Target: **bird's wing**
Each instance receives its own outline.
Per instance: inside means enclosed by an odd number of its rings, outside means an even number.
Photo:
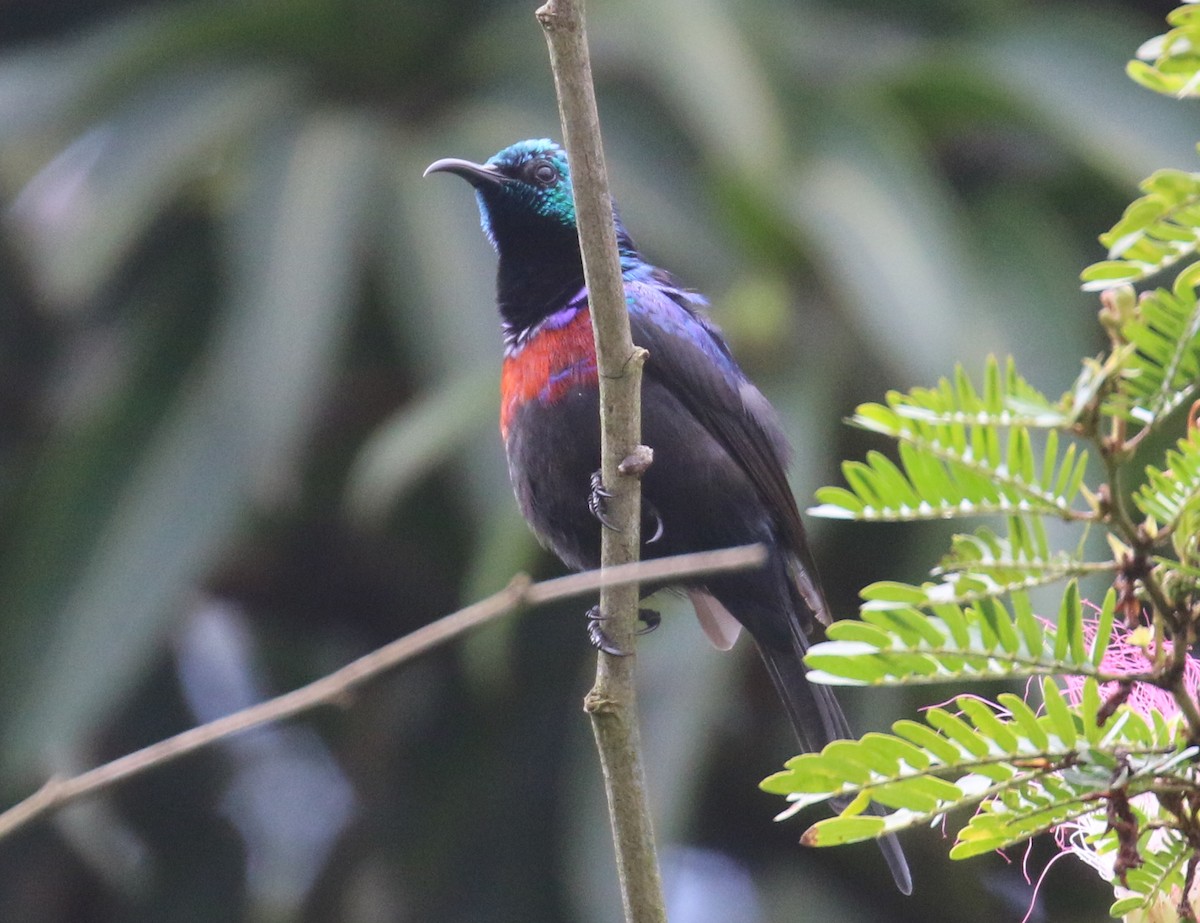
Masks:
[[[814,578],[816,568],[807,544],[795,499],[787,480],[785,471],[790,451],[772,407],[736,364],[718,331],[702,314],[702,300],[668,283],[669,277],[662,273],[652,281],[625,281],[633,340],[650,352],[645,372],[664,385],[705,428],[714,435],[750,479],[766,507],[775,516],[781,542],[795,557],[795,584],[812,611],[823,622],[829,621],[825,604]]]

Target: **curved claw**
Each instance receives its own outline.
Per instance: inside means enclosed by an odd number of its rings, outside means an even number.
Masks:
[[[647,513],[654,518],[656,525],[654,533],[650,538],[644,540],[644,544],[652,544],[661,539],[664,533],[664,522],[662,517],[654,506],[643,499],[643,504]]]
[[[641,608],[639,611],[639,618],[645,626],[637,631],[637,635],[645,635],[653,632],[660,626],[662,619],[661,614],[656,610]]]
[[[607,515],[606,506],[606,500],[614,496],[603,484],[601,472],[597,471],[591,475],[588,502],[588,510],[604,527],[614,531],[620,530]],[[653,518],[655,525],[654,533],[649,537],[643,540],[645,544],[653,544],[662,538],[665,528],[663,518],[654,506],[643,498],[642,504],[645,513]]]
[[[591,474],[588,502],[588,508],[590,512],[604,527],[614,531],[619,531],[617,526],[613,524],[606,514],[606,500],[615,496],[604,487],[600,470]]]
[[[588,636],[591,646],[612,656],[627,656],[631,653],[619,647],[603,629],[602,624],[608,617],[601,613],[599,605],[590,608],[586,616],[588,620]],[[656,610],[640,608],[638,612],[639,619],[645,626],[637,631],[638,636],[651,633],[660,626],[662,619],[661,614]]]
[[[593,648],[615,657],[621,657],[628,656],[630,652],[624,650],[615,644],[604,630],[602,624],[607,617],[601,614],[599,605],[593,607],[587,612],[588,626],[588,636],[589,642]]]

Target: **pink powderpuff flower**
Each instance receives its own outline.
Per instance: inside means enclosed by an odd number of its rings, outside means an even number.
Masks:
[[[1112,637],[1099,669],[1108,674],[1142,674],[1152,667],[1155,651],[1152,643],[1145,647],[1131,641],[1132,632],[1123,622],[1115,621],[1112,628]],[[1137,713],[1147,718],[1156,713],[1168,720],[1178,717],[1179,709],[1171,693],[1149,683],[1134,683],[1125,704]],[[1200,689],[1200,662],[1190,656],[1185,660],[1184,683],[1187,692],[1194,697]],[[1085,678],[1073,675],[1065,678],[1065,692],[1072,705],[1079,705]],[[1090,649],[1093,645],[1098,625],[1097,620],[1085,619],[1083,629],[1086,645]],[[1100,690],[1102,699],[1117,692],[1116,682],[1101,685]],[[1164,648],[1169,654],[1172,649],[1172,642],[1164,641]]]
[[[1064,855],[1072,854],[1093,868],[1112,885],[1118,898],[1127,894],[1117,881],[1114,868],[1115,850],[1098,851],[1096,844],[1107,828],[1107,819],[1101,810],[1057,826],[1055,838]],[[1111,674],[1142,674],[1152,667],[1155,654],[1153,644],[1143,645],[1132,640],[1133,632],[1118,620],[1112,627],[1112,637],[1100,666],[1103,672]],[[1156,713],[1169,722],[1179,718],[1179,708],[1171,693],[1148,683],[1134,683],[1124,704],[1147,719]],[[1180,919],[1178,913],[1179,893],[1163,894],[1161,900],[1144,909],[1126,915],[1126,923],[1174,923]],[[1184,685],[1189,695],[1195,697],[1200,689],[1200,662],[1189,656],[1185,662]],[[1081,703],[1084,678],[1070,675],[1065,681],[1065,694],[1073,705]],[[1154,813],[1159,805],[1153,795],[1146,794],[1132,800],[1143,813]],[[1087,647],[1092,648],[1098,626],[1097,620],[1085,620],[1083,628]],[[1118,683],[1110,682],[1099,687],[1102,699],[1118,692]],[[1171,641],[1163,643],[1167,652],[1171,651]],[[1194,890],[1191,899],[1195,906],[1196,896]]]

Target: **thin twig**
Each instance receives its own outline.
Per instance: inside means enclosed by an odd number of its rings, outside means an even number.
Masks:
[[[305,686],[170,737],[74,777],[49,779],[37,792],[0,814],[0,840],[40,817],[146,771],[253,728],[290,718],[324,705],[345,704],[356,687],[433,648],[448,641],[481,624],[523,606],[536,605],[592,592],[606,586],[644,581],[673,581],[698,574],[760,566],[766,558],[761,545],[679,556],[563,577],[533,584],[526,575],[517,575],[504,590],[410,633]]]
[[[547,39],[570,168],[583,263],[596,350],[600,397],[601,467],[604,483],[613,495],[606,511],[617,528],[602,530],[602,566],[609,567],[637,560],[640,552],[640,485],[636,476],[622,475],[620,463],[640,448],[641,412],[641,368],[647,354],[632,343],[619,262],[588,51],[582,0],[549,0],[536,12]],[[632,657],[615,657],[600,653],[595,685],[584,702],[596,740],[605,783],[626,923],[665,923],[666,915],[642,765]],[[633,585],[601,592],[601,606],[606,632],[618,649],[633,652],[639,590]]]

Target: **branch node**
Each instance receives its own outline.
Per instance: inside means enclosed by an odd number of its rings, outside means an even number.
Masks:
[[[618,464],[618,472],[623,475],[640,479],[653,463],[654,457],[653,449],[645,445],[639,445]]]
[[[347,687],[330,695],[329,699],[327,700],[329,705],[343,711],[347,710],[354,705],[357,698],[355,691],[352,687]]]
[[[505,592],[511,599],[511,604],[515,607],[527,601],[531,588],[534,584],[533,580],[527,573],[517,572],[505,587]]]
[[[600,373],[601,377],[611,381],[624,379],[633,375],[640,375],[645,363],[650,355],[649,351],[639,346],[634,346],[619,366],[619,370],[606,372],[601,368]]]
[[[536,10],[534,15],[545,32],[550,33],[560,31],[569,31],[572,27],[569,16],[565,16],[559,8],[557,0],[549,0]]]
[[[617,701],[613,697],[593,689],[584,697],[583,706],[585,713],[594,716],[606,715],[610,716],[618,714],[624,708],[623,704]]]

